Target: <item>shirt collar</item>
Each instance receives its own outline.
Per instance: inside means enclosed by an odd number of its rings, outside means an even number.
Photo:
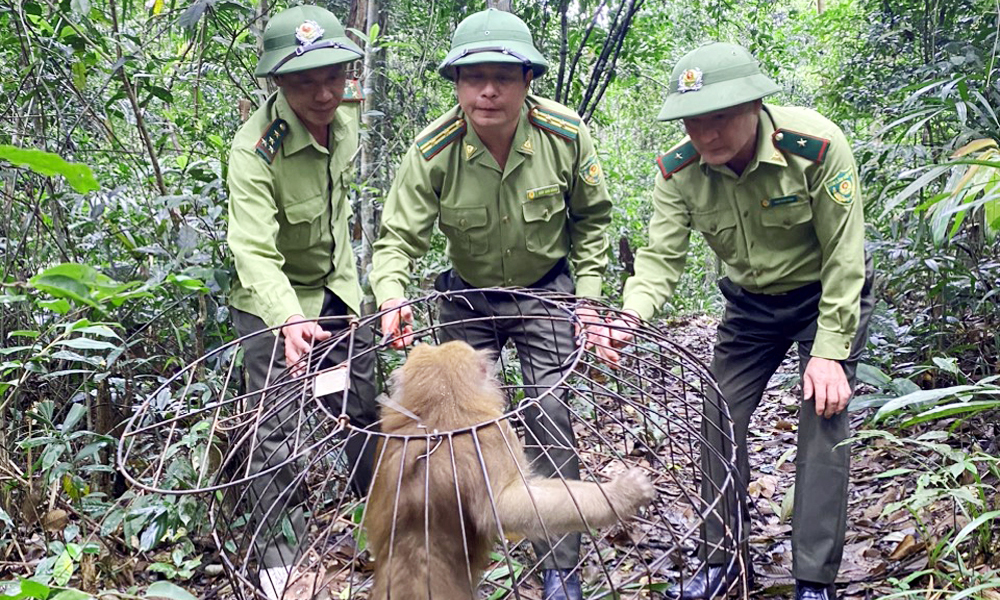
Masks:
[[[744,177],[755,170],[760,163],[768,163],[784,167],[788,164],[783,154],[774,144],[772,137],[776,129],[769,111],[765,104],[761,110],[758,121],[756,150],[754,156],[743,171],[740,178]],[[701,156],[699,159],[700,165],[704,172],[715,170],[730,176],[736,176],[728,166],[722,165],[717,166],[706,164]]]
[[[767,106],[764,104],[760,116],[760,123],[758,127],[758,144],[756,158],[759,162],[763,162],[778,165],[784,167],[789,166],[782,151],[775,146],[773,140],[773,135],[776,129],[773,119]]]
[[[307,147],[311,146],[321,153],[329,153],[328,149],[317,143],[311,134],[288,103],[283,91],[279,88],[274,106],[274,117],[284,119],[289,125],[289,132],[282,143],[282,151],[285,156],[291,155]],[[345,122],[345,111],[338,109],[330,126],[331,148],[338,142],[343,139],[346,133]]]
[[[530,125],[528,117],[528,107],[526,103],[521,109],[517,128],[514,133],[511,150],[524,155],[533,155],[536,142],[534,138],[534,128]],[[486,150],[485,146],[471,124],[467,124],[466,133],[462,141],[462,156],[468,162]]]

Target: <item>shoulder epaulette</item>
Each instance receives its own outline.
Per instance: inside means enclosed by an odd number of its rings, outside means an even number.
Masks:
[[[419,150],[425,159],[429,160],[450,144],[463,136],[466,130],[466,121],[460,117],[456,117],[446,122],[425,136],[417,140],[416,144]]]
[[[692,142],[689,140],[672,149],[665,154],[660,156],[656,160],[657,164],[665,180],[669,179],[671,176],[690,164],[697,160],[700,155],[695,148]]]
[[[272,163],[277,152],[284,138],[289,133],[289,127],[286,121],[279,118],[272,121],[259,140],[255,148],[256,153],[264,159],[268,164]]]
[[[350,79],[346,82],[344,94],[342,101],[345,102],[362,102],[364,99],[364,93],[359,81],[354,79]]]
[[[774,146],[784,151],[807,159],[820,164],[825,157],[826,152],[830,144],[830,140],[785,129],[778,129],[771,135]]]
[[[536,106],[529,113],[529,120],[534,126],[568,140],[573,141],[578,137],[581,120],[576,117],[560,113],[540,106]]]

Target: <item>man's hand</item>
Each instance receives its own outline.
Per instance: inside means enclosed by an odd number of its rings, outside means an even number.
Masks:
[[[841,365],[838,361],[814,356],[810,358],[803,376],[803,394],[805,401],[815,397],[815,408],[816,414],[828,418],[840,413],[847,407],[852,393],[845,374]]]
[[[610,333],[603,320],[594,308],[583,306],[576,308],[575,313],[579,320],[575,328],[575,335],[579,336],[581,332],[581,324],[586,333],[584,349],[594,348],[597,355],[600,359],[614,366],[619,362],[619,354],[612,349]]]
[[[634,337],[629,329],[634,329],[639,327],[641,323],[638,313],[633,310],[629,309],[620,313],[619,318],[613,320],[609,323],[609,327],[611,338],[611,345],[615,348],[622,348],[629,344]]]
[[[310,351],[315,343],[329,338],[331,333],[322,329],[318,324],[312,321],[298,322],[305,318],[301,315],[296,314],[289,317],[282,328],[281,332],[285,339],[285,358],[286,364],[289,368],[298,361],[302,356]],[[301,368],[295,371],[296,376],[301,373]]]
[[[381,322],[381,328],[384,338],[392,340],[391,347],[397,350],[401,350],[405,347],[413,343],[412,327],[413,319],[412,307],[406,304],[397,310],[393,310],[382,315]],[[395,298],[387,300],[381,305],[380,310],[386,310],[398,307],[406,303],[406,298]]]

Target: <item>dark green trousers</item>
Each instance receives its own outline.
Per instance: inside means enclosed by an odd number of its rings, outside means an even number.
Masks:
[[[722,564],[733,557],[722,551],[736,538],[745,553],[751,525],[745,492],[750,479],[747,437],[751,416],[758,406],[768,381],[780,365],[792,343],[797,343],[801,375],[807,366],[816,332],[821,287],[818,282],[782,295],[751,294],[725,278],[718,283],[726,301],[725,317],[720,325],[711,368],[733,419],[739,480],[728,485],[734,494],[718,495],[728,473],[720,464],[731,452],[731,440],[720,426],[719,398],[713,392],[707,395],[702,432],[708,442],[702,453],[702,465],[708,475],[702,482],[702,496],[707,506],[716,501],[716,508],[705,522],[702,556],[709,564]],[[835,581],[841,563],[846,527],[850,454],[848,446],[835,447],[850,435],[847,410],[828,419],[816,414],[813,400],[800,404],[794,505],[792,518],[793,576],[797,579],[827,584]],[[853,391],[856,381],[856,367],[867,342],[869,322],[873,306],[871,263],[869,259],[860,302],[860,323],[848,358],[841,363]]]
[[[376,390],[374,371],[375,353],[360,353],[372,346],[373,336],[370,326],[357,329],[355,336],[348,394],[345,405],[342,394],[333,394],[323,399],[330,413],[312,405],[303,406],[299,399],[300,386],[276,386],[270,393],[250,396],[253,406],[263,397],[264,407],[249,455],[251,473],[258,473],[285,462],[323,426],[334,426],[330,414],[337,415],[344,409],[354,427],[367,428],[377,421]],[[306,501],[304,473],[295,461],[253,480],[247,498],[251,503],[252,525],[258,530],[255,541],[259,564],[268,567],[291,565],[297,557],[306,527]],[[247,393],[276,385],[276,379],[285,368],[284,337],[262,332],[243,341]],[[354,434],[345,442],[347,471],[350,475],[352,488],[359,497],[366,495],[371,481],[375,454],[375,440],[369,436]],[[233,322],[240,337],[267,329],[260,317],[232,308]],[[348,307],[335,295],[327,289],[321,316],[349,315]],[[327,354],[318,369],[331,367],[346,360],[349,352],[347,337]],[[349,326],[349,317],[323,321],[323,328],[335,334]]]
[[[561,380],[567,367],[566,363],[575,348],[573,325],[548,304],[503,292],[486,292],[476,291],[451,270],[440,275],[435,284],[437,291],[469,291],[439,303],[440,322],[455,324],[441,327],[436,335],[439,343],[457,339],[465,341],[475,348],[491,350],[497,358],[508,340],[513,342],[520,362],[525,396],[539,401],[522,414],[526,428],[525,452],[535,473],[544,477],[559,476],[570,479],[579,479],[579,463],[565,387],[546,392]],[[572,569],[579,562],[580,534],[569,534],[547,542],[535,542],[534,547],[543,569]],[[534,287],[571,294],[574,289],[571,277],[565,269],[558,268]]]

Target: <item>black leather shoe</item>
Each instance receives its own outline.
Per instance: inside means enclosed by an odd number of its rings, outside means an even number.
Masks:
[[[834,584],[822,584],[806,581],[796,580],[795,597],[796,600],[836,600],[837,597]]]
[[[727,571],[723,566],[703,565],[695,574],[682,585],[674,585],[666,591],[667,597],[673,600],[708,600],[720,595],[726,595],[730,592],[740,592],[743,586],[735,585],[740,578],[738,565],[733,563]],[[754,574],[751,568],[747,574],[747,588],[751,590],[754,586]]]
[[[581,584],[578,575],[573,571],[566,569],[551,569],[543,571],[543,577],[544,591],[543,596],[544,600],[582,600]]]

